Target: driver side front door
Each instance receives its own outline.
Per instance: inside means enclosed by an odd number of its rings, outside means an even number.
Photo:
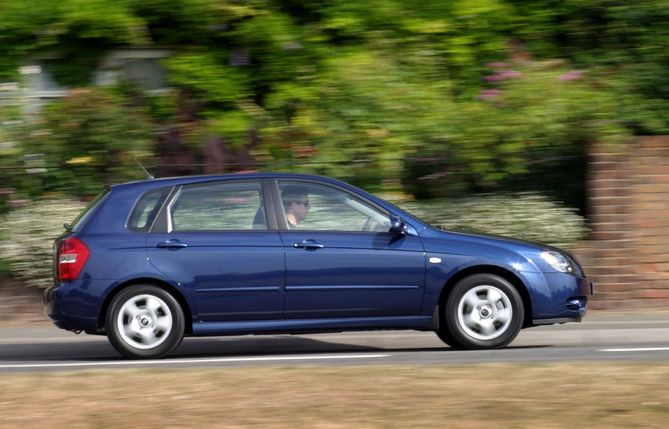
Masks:
[[[361,197],[343,189],[310,181],[283,181],[278,181],[278,193],[280,197],[288,189],[302,188],[308,197],[309,210],[305,219],[293,228],[282,227],[280,234],[285,253],[286,273],[284,317],[288,319],[317,318],[346,318],[418,315],[422,304],[425,281],[425,255],[420,237],[413,235],[400,235],[389,232],[389,214]],[[277,211],[279,218],[284,214]]]

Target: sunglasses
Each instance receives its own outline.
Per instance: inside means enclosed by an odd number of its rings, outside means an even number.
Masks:
[[[310,205],[309,201],[295,201],[296,203],[304,205],[305,207],[309,207]]]

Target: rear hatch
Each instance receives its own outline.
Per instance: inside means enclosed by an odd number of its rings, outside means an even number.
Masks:
[[[54,282],[57,286],[63,281],[67,281],[74,280],[80,272],[88,257],[88,249],[83,241],[77,237],[96,211],[108,197],[111,192],[109,188],[107,188],[93,199],[79,214],[71,224],[64,224],[66,231],[62,234],[54,241],[53,252],[53,274]]]

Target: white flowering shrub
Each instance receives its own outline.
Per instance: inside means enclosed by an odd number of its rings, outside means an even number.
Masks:
[[[85,206],[85,203],[64,199],[52,200],[40,200],[10,211],[0,221],[0,258],[8,264],[11,275],[23,279],[28,285],[43,288],[53,284],[53,244],[55,239],[64,232],[63,224],[72,222]]]
[[[565,207],[546,197],[536,193],[519,193],[503,195],[487,195],[461,199],[398,203],[404,209],[433,225],[442,227],[448,230],[492,234],[522,239],[562,247],[568,247],[587,237],[588,230],[584,218],[578,215],[575,209]]]

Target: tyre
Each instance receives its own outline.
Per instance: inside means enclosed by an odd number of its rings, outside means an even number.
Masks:
[[[442,342],[454,349],[458,349],[463,348],[454,338],[450,333],[449,329],[443,326],[440,326],[439,330],[436,331],[437,336],[439,337]]]
[[[118,352],[129,358],[157,358],[164,357],[178,346],[183,338],[185,324],[183,310],[175,298],[168,292],[158,287],[150,285],[135,285],[123,290],[113,298],[106,316],[106,330],[109,341]]]
[[[448,298],[444,309],[445,331],[440,336],[454,348],[477,349],[491,349],[504,347],[513,341],[522,327],[524,318],[524,308],[522,299],[515,287],[502,277],[490,274],[477,274],[462,279],[456,284]]]

